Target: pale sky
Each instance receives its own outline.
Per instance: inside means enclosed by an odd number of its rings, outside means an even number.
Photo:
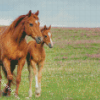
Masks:
[[[32,12],[36,12],[38,9],[39,11],[40,26],[44,26],[46,24],[48,27],[49,25],[53,26],[58,27],[56,26],[63,27],[100,27],[100,0],[0,0],[0,25],[10,25],[12,21],[16,19],[19,16],[23,14],[27,14],[29,10],[32,10]]]

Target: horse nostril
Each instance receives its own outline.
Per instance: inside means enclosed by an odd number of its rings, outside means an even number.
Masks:
[[[36,37],[38,38],[35,38],[37,43],[40,44],[42,40],[41,37]]]
[[[48,44],[49,48],[53,48],[53,44],[52,46],[50,43]]]
[[[41,37],[38,37],[38,40],[41,41]]]

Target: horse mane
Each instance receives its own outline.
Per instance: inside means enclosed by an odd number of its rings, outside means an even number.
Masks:
[[[9,31],[16,28],[19,24],[26,16],[27,15],[22,15],[20,16],[14,20],[10,26],[9,25],[8,31]]]
[[[23,15],[19,16],[12,24],[15,26],[13,27],[17,27],[17,26],[26,16],[27,15]]]

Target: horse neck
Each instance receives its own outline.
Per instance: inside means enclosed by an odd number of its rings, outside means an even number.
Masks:
[[[43,49],[44,47],[44,42],[43,42],[39,44],[38,44],[35,42],[36,47],[39,49]]]
[[[18,25],[14,31],[12,36],[14,40],[18,43],[19,43],[24,40],[25,40],[26,33],[24,31],[24,27],[21,25],[19,25],[19,27]]]

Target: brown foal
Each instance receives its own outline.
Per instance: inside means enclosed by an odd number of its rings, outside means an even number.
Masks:
[[[30,68],[33,68],[33,71],[35,75],[35,80],[36,84],[35,89],[36,87],[35,96],[38,97],[41,95],[41,84],[42,70],[44,65],[45,57],[45,51],[43,45],[44,47],[44,43],[45,43],[50,47],[48,48],[52,48],[53,47],[53,43],[51,38],[52,36],[51,32],[50,34],[51,25],[48,29],[45,25],[43,29],[41,29],[41,30],[43,37],[43,42],[40,44],[38,44],[34,41],[30,41],[28,44],[28,50],[27,61],[28,65],[29,77],[29,97],[32,97],[32,69]],[[38,67],[36,69],[36,63]],[[38,68],[38,73],[37,71]]]

